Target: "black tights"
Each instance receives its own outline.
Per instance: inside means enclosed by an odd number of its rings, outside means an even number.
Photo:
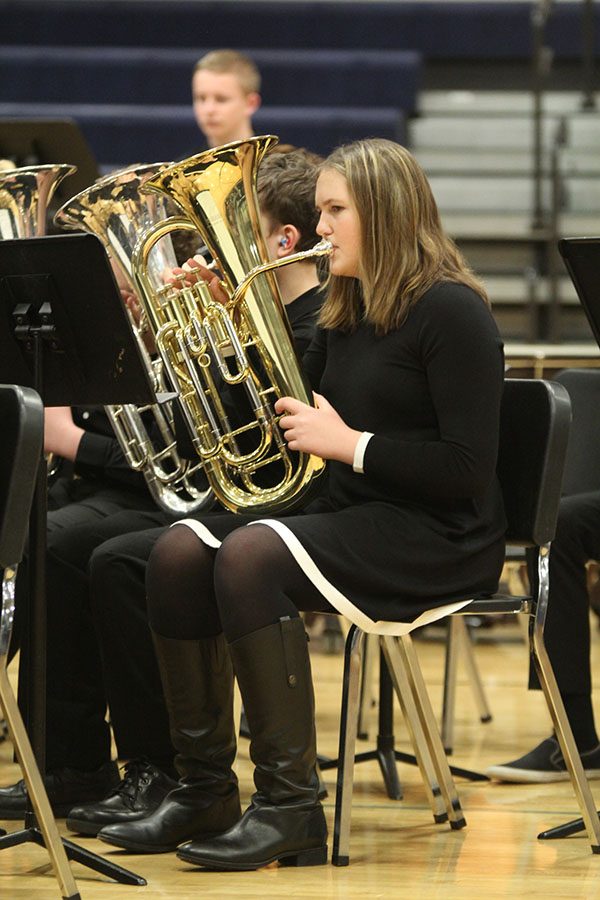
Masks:
[[[158,541],[151,554],[147,571],[148,614],[151,627],[157,634],[174,639],[190,640],[215,636],[223,631],[229,643],[286,617],[298,617],[298,611],[336,612],[301,569],[278,534],[269,526],[257,524],[236,529],[223,542],[218,550],[210,548],[187,526],[177,525],[169,529]]]

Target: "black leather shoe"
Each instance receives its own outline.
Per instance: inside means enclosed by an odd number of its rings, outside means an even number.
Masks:
[[[166,794],[178,786],[178,782],[168,776],[147,760],[139,759],[130,761],[125,765],[123,778],[106,798],[96,803],[89,803],[73,807],[67,819],[67,827],[72,831],[82,834],[95,836],[101,828],[110,824],[135,821],[151,814],[160,804]]]
[[[113,762],[108,762],[95,771],[87,772],[68,768],[64,768],[45,774],[44,781],[51,807],[55,816],[61,818],[67,816],[72,807],[83,802],[90,802],[102,799],[119,781],[118,766]],[[13,785],[0,789],[0,819],[13,820],[23,818],[26,810],[27,793],[24,781],[22,780]]]
[[[200,839],[227,831],[241,816],[240,802],[237,784],[203,782],[197,778],[194,784],[180,783],[176,789],[168,794],[154,812],[139,821],[119,823],[104,827],[97,834],[98,839],[117,847],[136,853],[159,853],[172,852],[184,841]]]

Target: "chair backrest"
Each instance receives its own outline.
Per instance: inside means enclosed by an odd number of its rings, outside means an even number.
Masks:
[[[543,545],[553,539],[555,531],[571,417],[571,408],[568,392],[562,385],[539,379],[505,379],[501,415],[499,454],[497,470],[503,494],[508,525],[506,538],[508,543],[523,546]]]
[[[572,421],[566,457],[562,489],[563,495],[571,495],[600,489],[600,370],[571,368],[562,370],[552,378],[568,390],[572,408]]]
[[[14,385],[0,385],[0,566],[5,567],[18,564],[22,557],[27,534],[30,511],[43,444],[43,406],[39,395],[32,389]]]

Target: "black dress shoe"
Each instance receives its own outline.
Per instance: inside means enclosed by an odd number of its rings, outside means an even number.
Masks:
[[[136,853],[164,853],[174,851],[182,842],[214,835],[228,830],[241,816],[240,802],[237,784],[225,778],[222,783],[196,778],[193,783],[183,782],[166,796],[156,810],[144,818],[137,821],[118,823],[102,828],[97,835],[98,839],[117,847]]]
[[[67,827],[72,831],[82,834],[95,836],[101,828],[110,824],[135,821],[151,814],[160,804],[166,794],[178,786],[178,782],[168,776],[147,760],[139,759],[130,761],[125,765],[123,778],[107,797],[99,802],[80,805],[72,808],[67,819]]]
[[[51,807],[55,816],[60,818],[67,816],[73,806],[86,802],[96,801],[104,797],[119,781],[118,766],[113,762],[108,762],[95,771],[88,772],[67,768],[58,769],[45,775],[44,781]],[[27,792],[23,779],[12,786],[0,788],[0,819],[13,820],[23,818],[26,810],[27,800]]]

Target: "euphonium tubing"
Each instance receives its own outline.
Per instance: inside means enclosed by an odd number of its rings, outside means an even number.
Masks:
[[[142,472],[151,495],[157,504],[169,513],[188,515],[214,505],[212,490],[200,489],[194,484],[194,476],[203,466],[202,462],[194,463],[181,459],[176,444],[172,403],[177,400],[158,401],[161,395],[173,395],[173,387],[165,381],[162,361],[158,358],[152,359],[144,343],[141,327],[129,315],[132,329],[157,399],[157,403],[141,407],[131,404],[112,405],[105,408],[127,462],[134,470]],[[164,197],[140,194],[140,188],[145,181],[156,174],[164,164],[158,163],[128,168],[104,177],[72,198],[59,209],[54,220],[59,227],[92,233],[101,240],[119,271],[123,282],[137,296],[145,315],[145,298],[136,290],[132,270],[131,257],[139,231],[151,227],[169,213],[168,201]],[[152,284],[158,289],[163,271],[178,264],[169,240],[154,248],[149,267]],[[151,414],[155,427],[153,433],[160,436],[160,446],[156,446],[144,420],[144,413]]]
[[[261,228],[255,181],[260,161],[278,139],[272,136],[261,136],[215,148],[165,168],[145,183],[143,190],[161,193],[173,200],[185,216],[168,219],[141,235],[133,256],[133,270],[139,292],[146,295],[149,324],[171,380],[179,385],[181,403],[196,451],[205,464],[205,473],[218,501],[233,512],[276,512],[299,506],[326,464],[318,456],[289,452],[279,426],[273,403],[286,394],[311,405],[313,401],[294,347],[292,334],[272,271],[276,267],[312,257],[328,255],[331,247],[323,241],[310,251],[269,263]],[[231,301],[224,305],[214,301],[205,283],[154,291],[148,273],[148,257],[157,241],[170,232],[186,226],[197,228],[219,269]],[[249,423],[232,428],[215,384],[213,369],[226,384],[243,386],[251,416]],[[255,473],[275,463],[284,473],[275,485],[264,487],[254,482]],[[251,438],[254,446],[242,452],[239,445]],[[252,364],[253,355],[259,356],[259,365]]]

